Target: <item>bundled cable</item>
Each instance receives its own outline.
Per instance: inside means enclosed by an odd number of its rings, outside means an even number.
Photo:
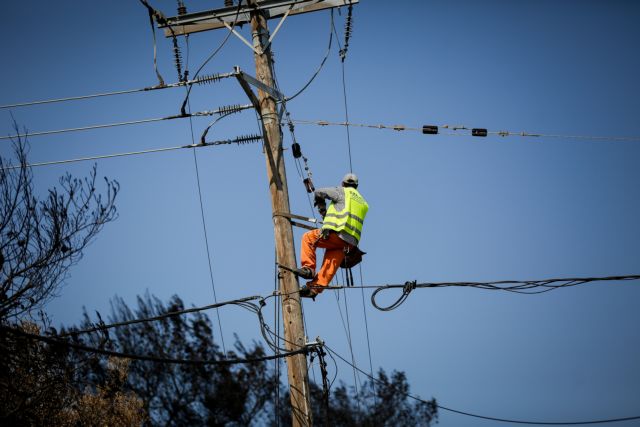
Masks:
[[[592,277],[584,278],[559,278],[525,281],[509,280],[489,282],[452,282],[430,283],[417,283],[417,281],[406,282],[404,285],[391,285],[377,286],[371,297],[372,305],[377,309],[383,311],[391,311],[404,303],[412,291],[418,288],[461,287],[471,287],[479,289],[488,290],[506,291],[523,294],[538,294],[547,292],[561,288],[574,286],[597,281],[617,281],[640,280],[640,275],[630,275],[628,276]],[[402,288],[402,294],[395,302],[388,306],[380,306],[376,301],[376,297],[381,291]],[[340,289],[345,287],[336,287]]]

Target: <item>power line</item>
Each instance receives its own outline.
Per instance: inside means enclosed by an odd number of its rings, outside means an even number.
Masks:
[[[155,122],[167,120],[182,119],[186,118],[227,114],[238,112],[248,109],[254,108],[252,104],[246,104],[244,105],[237,105],[225,106],[215,110],[209,111],[203,111],[190,114],[184,114],[155,118],[103,124],[81,127],[56,130],[44,131],[10,135],[6,136],[0,136],[0,140],[20,138],[65,133],[70,132],[90,130],[131,125]]]
[[[471,282],[425,283],[407,282],[403,285],[390,285],[378,287],[371,295],[371,301],[373,306],[377,309],[383,311],[389,311],[394,309],[401,305],[408,297],[411,291],[418,288],[453,287],[472,287],[480,289],[491,290],[505,291],[523,294],[538,294],[565,287],[569,287],[597,281],[615,281],[636,280],[640,280],[640,275],[634,275],[632,276],[618,276],[583,278],[559,278],[528,281],[518,281],[510,280],[490,282]],[[379,306],[376,302],[376,295],[381,291],[394,288],[402,288],[403,292],[401,296],[391,305],[384,307]]]
[[[200,307],[197,307],[169,312],[156,316],[125,321],[108,324],[103,324],[90,328],[79,330],[74,330],[58,335],[61,337],[74,336],[106,330],[119,327],[142,323],[157,321],[190,313],[194,313],[217,308],[228,305],[236,305],[243,306],[240,304],[255,300],[261,300],[264,298],[260,296],[250,296],[248,297],[217,303]]]
[[[349,165],[349,172],[353,172],[351,148],[351,144],[349,122],[347,90],[346,86],[345,65],[346,54],[348,49],[349,40],[352,29],[352,5],[350,3],[348,9],[348,13],[345,25],[345,44],[343,49],[339,41],[337,41],[340,48],[339,53],[341,60],[341,74],[342,78],[343,100],[345,116],[345,127],[346,131]],[[334,25],[333,29],[338,39],[337,31]]]
[[[46,104],[66,102],[118,95],[152,91],[187,86],[191,86],[195,84],[204,84],[214,82],[228,77],[232,77],[236,74],[232,72],[228,73],[214,74],[205,76],[187,81],[135,89],[123,90],[86,95],[58,98],[43,100],[16,103],[12,104],[0,105],[0,109],[5,109],[23,107]]]
[[[482,289],[514,291],[527,287],[540,286],[551,289],[598,281],[617,281],[640,280],[640,275],[631,275],[627,276],[611,276],[605,277],[550,279],[534,281],[505,281],[483,282],[447,282],[414,284],[418,287],[439,287],[456,286],[473,287]],[[272,294],[266,297],[257,295],[231,300],[209,305],[170,312],[160,315],[147,318],[136,319],[109,324],[102,324],[88,329],[71,331],[59,336],[63,337],[95,332],[135,324],[162,320],[170,317],[217,308],[227,305],[236,305],[258,313],[264,305],[266,300],[272,297],[276,298],[286,296],[282,292],[275,290]],[[382,290],[396,288],[404,288],[406,284],[402,285],[336,286],[322,287],[326,290],[355,289],[371,289]],[[269,328],[268,332],[280,339],[284,339],[275,334]],[[259,300],[259,306],[249,302],[254,300]],[[507,287],[504,285],[512,285]]]
[[[504,291],[527,295],[544,293],[561,288],[575,286],[592,282],[603,281],[625,281],[640,280],[640,275],[628,275],[624,276],[591,277],[577,278],[557,278],[538,280],[518,281],[520,280],[509,280],[486,282],[433,282],[417,283],[417,281],[408,281],[403,284],[371,285],[355,286],[314,286],[323,290],[360,289],[374,289],[371,298],[372,305],[376,308],[382,311],[389,311],[394,309],[401,305],[412,291],[419,288],[464,287],[469,287],[486,290],[500,291]],[[376,303],[376,297],[379,292],[390,289],[402,289],[403,293],[393,304],[383,307]]]
[[[192,150],[193,155],[198,194],[202,225],[209,270],[210,280],[213,292],[214,302],[218,303],[213,273],[212,262],[207,230],[202,196],[201,185],[196,149]],[[221,343],[226,358],[226,349],[219,310],[217,308],[216,313],[220,334]],[[190,49],[189,40],[189,36],[185,36],[187,51],[187,57],[185,74],[188,74]],[[193,121],[191,117],[189,120],[190,128],[190,135],[192,140],[192,144],[195,144],[193,125]],[[188,89],[187,92],[187,105],[189,114],[191,112],[190,103],[188,99]],[[174,43],[176,42],[175,35],[171,29],[171,31],[174,37]],[[201,141],[201,144],[204,140],[204,135]],[[225,116],[219,116],[220,119]]]
[[[518,424],[539,425],[587,425],[629,421],[640,419],[640,415],[638,416],[624,417],[600,420],[561,422],[542,422],[534,421],[516,420],[494,417],[480,415],[454,409],[436,403],[434,398],[433,402],[426,401],[410,393],[394,388],[394,390],[416,401],[430,405],[435,403],[437,408],[466,416],[494,421],[501,422],[505,422]],[[376,383],[383,383],[380,380],[372,376],[354,364],[353,364],[325,344],[324,348],[344,362],[360,372]]]
[[[290,97],[286,98],[286,102],[294,99],[298,96],[305,91],[318,75],[322,69],[328,57],[331,50],[332,44],[334,21],[333,9],[331,9],[330,17],[329,40],[327,50],[320,64],[314,73],[304,86],[293,95]]]
[[[439,134],[449,136],[468,136],[485,137],[488,135],[494,135],[504,137],[520,137],[543,138],[566,139],[601,141],[632,142],[640,142],[640,136],[634,137],[600,136],[586,135],[558,134],[531,133],[529,132],[517,132],[504,130],[498,131],[492,131],[482,128],[470,128],[465,126],[439,125],[425,125],[422,127],[410,127],[400,124],[395,125],[375,124],[368,124],[348,122],[333,122],[321,120],[299,120],[291,119],[295,123],[308,125],[329,126],[336,126],[355,127],[392,130],[397,131],[415,131],[432,135]],[[440,133],[440,128],[445,129],[448,133]]]
[[[236,24],[241,8],[242,0],[239,0],[238,6],[234,20],[226,36],[220,44],[209,56],[200,66],[195,73],[194,78],[197,78],[200,72],[211,59],[217,55],[219,51],[223,48],[230,37]],[[184,114],[188,104],[192,86],[189,86],[184,100],[181,107],[181,113]],[[169,26],[170,30],[173,27]]]
[[[4,325],[0,325],[0,330],[16,335],[23,336],[27,338],[44,342],[55,345],[62,345],[76,350],[108,356],[133,360],[146,361],[158,363],[193,365],[227,365],[253,363],[267,361],[279,358],[308,353],[315,344],[311,344],[300,349],[291,351],[277,355],[266,356],[248,359],[233,359],[213,360],[165,358],[147,355],[140,355],[120,352],[97,348],[74,343],[63,340],[45,336],[28,333],[18,329],[9,327]]]
[[[241,145],[260,141],[263,138],[258,135],[248,135],[226,140],[221,140],[201,143],[190,145],[178,146],[136,151],[86,157],[62,160],[25,164],[24,167],[33,168],[31,167],[46,166],[94,160],[96,160],[129,156],[171,151],[180,149],[197,148],[222,145],[235,144]],[[24,166],[22,165],[9,165],[11,166],[1,167],[0,170],[18,169]]]

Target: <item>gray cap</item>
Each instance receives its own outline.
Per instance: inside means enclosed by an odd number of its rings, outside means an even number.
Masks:
[[[347,173],[344,177],[342,181],[343,184],[347,184],[358,185],[358,178],[355,174],[351,173]]]

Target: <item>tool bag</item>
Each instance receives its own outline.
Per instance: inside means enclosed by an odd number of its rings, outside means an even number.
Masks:
[[[357,247],[344,248],[345,256],[340,266],[343,268],[349,269],[357,265],[362,261],[362,257],[367,253],[362,251]]]

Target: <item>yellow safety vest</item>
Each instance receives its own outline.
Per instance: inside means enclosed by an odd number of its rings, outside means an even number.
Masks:
[[[322,229],[328,229],[338,232],[345,232],[353,237],[358,241],[360,240],[364,219],[367,213],[369,207],[366,201],[358,191],[354,188],[348,187],[344,187],[345,197],[345,208],[341,211],[337,211],[334,203],[331,203],[326,212]]]

